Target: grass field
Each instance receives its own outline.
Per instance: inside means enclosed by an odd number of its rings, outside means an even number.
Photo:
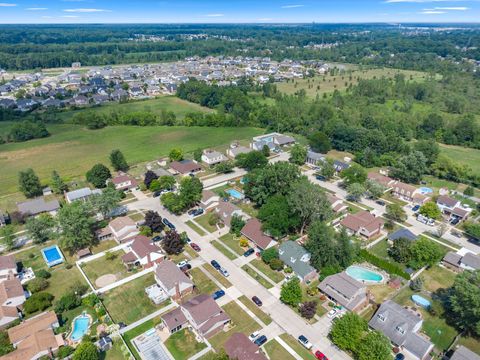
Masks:
[[[247,248],[242,248],[239,244],[239,239],[235,235],[231,233],[224,234],[226,235],[221,236],[219,240],[222,242],[232,250],[236,252],[239,255],[243,255]]]
[[[212,275],[220,284],[226,288],[228,288],[232,286],[232,285],[229,280],[218,271],[211,265],[209,264],[205,264],[201,266]]]
[[[104,256],[94,260],[88,262],[83,264],[82,269],[94,286],[96,286],[95,281],[100,277],[107,274],[114,274],[118,280],[122,279],[130,275],[127,270],[124,264],[122,263],[121,256],[125,254],[124,250],[120,250],[115,252],[111,252],[116,256],[114,259],[108,260]]]
[[[471,168],[474,174],[480,174],[480,150],[469,148],[457,146],[445,145],[440,145],[441,153],[448,157],[455,162],[461,165],[466,165]]]
[[[212,243],[211,244],[218,250],[231,260],[234,260],[238,257],[235,255],[223,245],[219,241],[215,240],[210,242]]]
[[[165,345],[169,351],[173,356],[176,360],[180,360],[187,359],[204,349],[207,345],[204,343],[200,343],[196,341],[194,333],[187,329],[184,329],[172,335],[166,340]]]
[[[190,152],[199,148],[213,147],[230,143],[234,140],[248,138],[260,134],[263,130],[255,128],[218,128],[196,127],[155,127],[113,126],[98,130],[89,130],[77,125],[59,124],[47,126],[51,134],[48,138],[33,140],[22,143],[12,143],[0,145],[0,168],[2,172],[0,179],[0,208],[13,208],[16,201],[21,200],[17,187],[17,177],[19,171],[30,167],[34,169],[43,183],[48,182],[54,168],[66,180],[77,178],[83,178],[86,172],[95,164],[100,162],[109,165],[109,153],[114,149],[120,149],[130,164],[151,160],[167,155],[172,148],[179,147],[185,152]],[[0,128],[9,124],[1,123]]]

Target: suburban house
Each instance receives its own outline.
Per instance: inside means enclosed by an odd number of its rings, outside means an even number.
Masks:
[[[348,207],[343,201],[343,200],[332,194],[327,192],[326,195],[327,199],[331,205],[332,210],[336,213],[340,213],[345,211],[349,208]]]
[[[412,358],[421,360],[426,359],[433,348],[433,344],[427,339],[417,333],[422,327],[423,320],[420,314],[410,309],[401,306],[391,300],[388,300],[383,303],[369,322],[370,327],[384,334],[396,346],[400,347],[402,352],[404,352]]]
[[[369,302],[369,295],[365,285],[346,274],[346,272],[343,272],[328,276],[318,285],[318,289],[329,298],[344,307],[349,311],[358,312],[367,306]]]
[[[241,154],[246,154],[254,150],[251,150],[253,149],[247,147],[236,144],[232,144],[226,151],[226,153],[229,157],[234,158]]]
[[[224,347],[226,353],[230,359],[243,360],[267,360],[267,357],[261,352],[259,347],[250,340],[245,334],[237,332],[231,335],[229,339],[225,342]]]
[[[461,249],[456,253],[449,251],[445,256],[442,261],[443,265],[455,271],[460,272],[466,270],[470,270],[472,271],[480,269],[480,256],[468,251],[465,249]]]
[[[200,336],[208,338],[223,330],[224,326],[230,322],[230,318],[211,296],[206,294],[201,294],[187,301],[174,310],[162,316],[163,325],[172,333],[179,331],[188,324],[190,324]]]
[[[68,204],[78,200],[84,201],[84,202],[88,200],[91,196],[95,195],[99,195],[103,193],[101,189],[97,189],[91,190],[91,189],[87,187],[79,189],[68,192],[65,193],[65,198]]]
[[[411,185],[398,181],[393,185],[392,190],[392,195],[402,200],[408,201],[409,202],[413,202],[414,200],[414,195],[419,194],[419,190],[415,187]]]
[[[163,261],[166,257],[161,248],[156,245],[151,239],[145,236],[141,235],[136,235],[133,240],[128,246],[126,254],[123,255],[122,258],[123,263],[129,268],[137,266],[142,266],[144,269],[149,268]]]
[[[293,241],[286,241],[281,244],[278,251],[279,253],[279,257],[286,265],[290,267],[298,278],[303,282],[311,281],[318,277],[318,273],[310,264],[310,260],[311,256],[304,247]]]
[[[27,201],[23,202],[17,204],[18,211],[25,216],[36,216],[43,213],[48,213],[54,216],[60,207],[59,201],[55,199],[47,202],[44,197],[40,197],[32,200]]]
[[[213,211],[213,212],[217,214],[225,226],[230,226],[231,220],[231,218],[235,215],[236,215],[242,218],[248,218],[248,214],[247,216],[240,208],[233,204],[227,201],[220,201],[215,207]]]
[[[0,256],[0,282],[9,278],[15,277],[18,273],[17,271],[17,267],[15,259],[13,255],[8,255],[4,256]]]
[[[387,189],[390,189],[394,185],[396,181],[393,179],[389,177],[376,172],[370,172],[367,174],[367,178],[378,183]]]
[[[123,191],[132,189],[137,187],[138,185],[137,181],[128,175],[126,174],[119,174],[119,175],[111,179],[111,181],[114,186],[116,190],[120,190]]]
[[[177,174],[181,174],[183,175],[196,172],[202,170],[201,165],[196,162],[192,160],[183,160],[179,161],[175,161],[170,163],[170,168]]]
[[[109,222],[108,226],[102,229],[97,232],[97,237],[100,241],[113,238],[117,243],[124,243],[132,240],[135,236],[139,234],[139,231],[136,224],[130,217],[126,216],[122,216],[114,219]]]
[[[260,250],[264,250],[269,248],[275,245],[276,241],[271,237],[265,234],[262,229],[262,225],[260,221],[256,218],[250,218],[247,222],[242,229],[241,234],[254,243]]]
[[[208,149],[207,150],[203,150],[202,156],[201,157],[202,161],[209,165],[215,165],[217,164],[228,160],[226,156],[219,152],[214,150]]]
[[[369,239],[379,234],[383,228],[385,222],[379,217],[377,217],[365,210],[354,214],[348,214],[340,223],[350,234],[355,235],[359,235]]]
[[[26,300],[26,293],[23,288],[19,279],[14,277],[7,279],[3,279],[0,285],[0,328],[5,326],[18,319],[19,317],[19,308]]]
[[[451,220],[457,219],[461,221],[466,219],[472,211],[472,208],[463,206],[460,201],[450,197],[446,195],[440,195],[437,200],[437,205],[443,214],[447,215],[450,221]]]
[[[316,166],[320,163],[325,161],[325,155],[320,153],[315,152],[311,150],[308,150],[307,152],[306,163],[309,165]]]
[[[400,228],[400,229],[394,232],[389,234],[387,237],[388,241],[391,243],[396,240],[400,238],[404,238],[409,240],[413,242],[417,240],[418,236],[414,234],[409,230],[405,228]]]
[[[176,301],[180,300],[184,296],[193,292],[194,288],[194,282],[188,277],[179,268],[176,264],[169,260],[165,260],[156,265],[155,270],[155,278],[156,282],[164,292]]]
[[[480,356],[462,345],[458,347],[450,358],[450,360],[480,360]]]
[[[212,191],[210,190],[203,190],[202,193],[202,197],[200,201],[200,206],[205,210],[209,209],[217,205],[220,201],[220,196]]]
[[[334,168],[337,173],[340,173],[345,170],[349,168],[350,166],[348,163],[337,160],[334,160],[333,164]]]
[[[43,356],[50,356],[57,351],[59,347],[66,345],[61,334],[55,335],[54,329],[60,326],[56,314],[52,311],[43,313],[31,318],[16,326],[8,329],[8,335],[11,342],[15,347],[14,351],[1,357],[0,360],[12,360],[37,359]]]
[[[253,137],[250,147],[255,150],[261,151],[265,145],[269,147],[270,150],[274,150],[275,148],[280,147],[291,145],[295,143],[295,139],[293,137],[284,135],[279,133],[270,133],[263,135]]]

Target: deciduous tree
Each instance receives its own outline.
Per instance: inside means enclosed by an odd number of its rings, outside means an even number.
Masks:
[[[120,150],[116,149],[111,152],[109,157],[110,159],[111,164],[115,171],[124,171],[128,170],[128,165],[125,158],[123,154]]]
[[[53,235],[53,228],[55,224],[55,221],[50,214],[42,214],[37,217],[30,217],[26,222],[26,228],[28,231],[30,236],[35,244],[40,244],[45,242],[51,239]]]
[[[290,280],[282,285],[281,289],[280,300],[284,303],[295,307],[299,304],[302,299],[302,291],[300,285],[299,278],[295,277]]]
[[[52,189],[55,194],[62,194],[69,189],[68,188],[68,187],[64,182],[55,169],[52,173],[51,181],[50,185]]]
[[[182,150],[179,148],[173,148],[169,153],[169,157],[170,161],[179,161],[183,160],[184,155]]]
[[[60,243],[62,247],[72,252],[85,248],[92,244],[94,239],[93,228],[94,221],[91,215],[91,209],[89,204],[81,202],[72,202],[74,203],[64,205],[58,212],[57,219],[61,234],[60,239]]]
[[[27,198],[31,198],[42,195],[42,189],[40,181],[38,177],[33,170],[30,168],[19,172],[19,189]]]
[[[420,207],[419,212],[421,214],[429,218],[434,219],[439,219],[441,216],[441,212],[439,208],[434,201],[429,201]]]
[[[158,177],[153,171],[149,170],[144,174],[144,182],[145,186],[149,189],[151,185],[152,181],[158,179]]]
[[[303,146],[299,144],[295,144],[291,149],[290,152],[290,156],[289,161],[297,165],[302,165],[305,163],[307,154],[307,149]]]
[[[99,163],[95,165],[86,173],[86,178],[88,182],[92,183],[96,188],[105,188],[107,185],[107,180],[111,178],[112,177],[110,171],[105,165]]]
[[[180,254],[183,250],[184,247],[184,243],[181,238],[179,234],[174,230],[169,230],[166,234],[162,242],[162,247],[165,252],[170,255],[176,255]]]
[[[150,211],[152,210],[145,212],[145,217],[144,222],[145,220],[145,226],[149,227],[153,232],[160,232],[164,229],[165,225],[163,224],[161,216],[155,211]]]

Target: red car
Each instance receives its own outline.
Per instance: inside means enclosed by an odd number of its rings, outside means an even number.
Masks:
[[[201,249],[197,244],[192,242],[191,244],[190,242],[190,245],[193,249],[194,250],[198,252],[202,251],[201,250]]]
[[[319,360],[328,360],[328,359],[322,352],[318,351],[315,352],[315,357]]]

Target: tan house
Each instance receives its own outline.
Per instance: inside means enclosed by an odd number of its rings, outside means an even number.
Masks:
[[[380,218],[375,216],[369,212],[365,210],[355,214],[350,214],[345,217],[340,223],[350,234],[362,236],[369,239],[379,234],[383,228],[385,222]]]
[[[217,214],[222,222],[226,226],[230,226],[231,218],[235,215],[245,219],[250,217],[244,213],[242,209],[235,205],[227,201],[222,201],[217,204],[213,210],[213,212]]]
[[[155,272],[155,279],[157,283],[162,289],[166,293],[173,299],[176,301],[180,300],[182,297],[193,292],[194,288],[194,284],[192,280],[183,273],[176,264],[169,260],[166,260],[156,265]]]
[[[120,173],[120,174],[112,178],[111,181],[117,191],[118,190],[123,191],[133,189],[137,187],[138,185],[137,181],[133,178],[126,174],[122,173]]]
[[[368,305],[369,299],[367,289],[365,285],[349,276],[344,271],[327,277],[318,285],[318,289],[329,298],[347,309],[354,312],[358,312]]]
[[[336,213],[341,213],[347,210],[349,208],[348,207],[343,201],[343,200],[332,194],[328,193],[326,193],[327,200],[328,200],[331,205],[332,210]]]
[[[205,210],[211,209],[212,208],[216,206],[220,201],[220,196],[212,191],[210,190],[203,190],[202,193],[202,197],[200,201],[200,206]]]
[[[160,247],[159,247],[149,238],[142,235],[138,235],[133,238],[133,240],[128,246],[128,252],[122,256],[122,260],[124,264],[128,267],[141,266],[145,269],[153,266],[162,262],[166,257],[166,256]]]
[[[114,239],[118,243],[125,243],[133,240],[134,237],[139,234],[139,231],[136,224],[130,217],[126,216],[122,216],[114,219],[109,222],[108,226],[104,228],[97,232],[97,237],[100,241],[108,239]]]
[[[409,202],[413,202],[414,198],[414,195],[418,193],[418,192],[417,188],[413,186],[399,181],[395,183],[392,187],[392,195],[402,200],[408,201]]]
[[[378,183],[387,189],[389,189],[393,187],[396,181],[393,179],[389,177],[376,172],[370,172],[367,174],[367,178]]]

